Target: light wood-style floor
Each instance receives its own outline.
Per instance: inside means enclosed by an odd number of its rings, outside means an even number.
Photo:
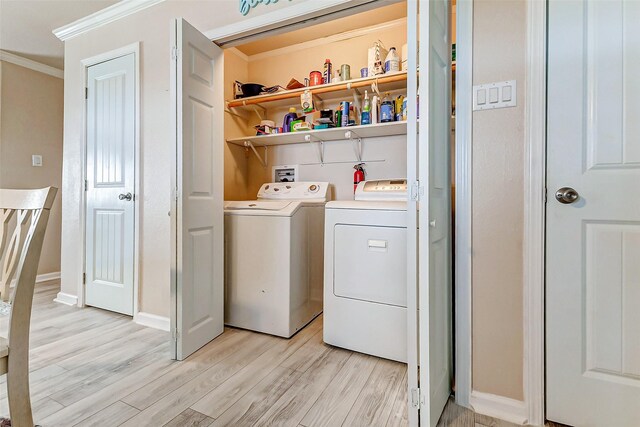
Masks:
[[[79,309],[52,302],[60,288],[58,281],[36,285],[31,330],[31,393],[35,421],[43,427],[100,426],[158,427],[257,426],[407,426],[407,376],[406,365],[329,346],[323,343],[321,317],[289,340],[232,328],[183,362],[170,361],[168,333],[136,325],[128,317],[93,308]],[[480,426],[507,427],[511,424],[478,415],[450,401],[438,426],[476,427]],[[6,385],[0,386],[0,415],[8,416]],[[0,335],[6,336],[7,318],[0,318]],[[5,383],[7,377],[1,376],[0,382]]]
[[[306,426],[406,426],[406,365],[328,346],[322,342],[322,322],[319,318],[289,340],[232,328],[183,362],[170,361],[168,333],[136,325],[130,318],[94,308],[79,309],[52,302],[60,288],[57,282],[37,284],[31,326],[31,392],[35,421],[44,427],[77,426],[273,426],[277,425]],[[0,387],[0,412],[7,416],[6,386]],[[0,320],[0,333],[6,332],[7,322],[6,318]]]

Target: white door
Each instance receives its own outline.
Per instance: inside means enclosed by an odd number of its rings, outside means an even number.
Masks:
[[[172,316],[176,346],[175,358],[182,360],[223,332],[223,148],[224,140],[222,117],[224,105],[223,92],[223,61],[222,50],[184,20],[176,19],[173,33],[172,100],[175,114],[175,169],[173,175],[174,206],[171,213],[173,238],[172,243],[172,296],[175,309]]]
[[[135,60],[133,53],[89,67],[87,73],[87,144],[86,211],[85,304],[133,316],[134,290],[134,241],[135,231],[134,222],[135,202],[134,197],[135,153]]]
[[[416,184],[412,187],[412,199],[409,204],[408,229],[415,232],[408,235],[408,253],[417,255],[409,258],[408,290],[409,334],[409,369],[410,423],[417,426],[417,415],[421,426],[435,426],[446,404],[451,391],[452,379],[452,336],[450,208],[450,193],[451,47],[449,29],[450,5],[448,0],[415,0],[408,2],[409,52],[409,70],[415,70],[416,57],[421,70],[426,70],[419,78],[411,71],[409,75],[408,94],[415,93],[418,84],[420,122],[416,124],[415,112],[409,109],[408,126],[408,180]],[[410,95],[409,105],[415,105],[417,100]],[[418,40],[421,48],[417,56]]]
[[[552,0],[549,4],[548,128],[546,323],[547,418],[551,420],[576,426],[598,426],[633,427],[640,425],[640,81],[640,1],[578,1]],[[574,188],[578,198],[569,190],[562,192],[563,202],[556,200],[556,191],[566,187]]]

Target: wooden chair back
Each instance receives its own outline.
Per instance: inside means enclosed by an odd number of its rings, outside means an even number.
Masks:
[[[7,373],[7,387],[10,413],[13,427],[33,426],[29,389],[29,334],[32,303],[38,266],[50,211],[57,192],[57,188],[50,187],[36,190],[16,190],[0,189],[0,260],[2,260],[0,282],[0,304],[6,306],[10,302],[9,328],[7,337],[8,351],[2,361],[2,373]],[[15,287],[11,293],[11,286],[15,277]]]

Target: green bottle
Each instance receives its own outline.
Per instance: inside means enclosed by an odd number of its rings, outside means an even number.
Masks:
[[[365,94],[361,116],[361,125],[366,125],[371,124],[371,103],[368,96],[368,91],[365,91]]]

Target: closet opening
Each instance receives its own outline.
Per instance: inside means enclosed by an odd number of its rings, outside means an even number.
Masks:
[[[297,422],[307,426],[332,420],[325,425],[354,424],[369,416],[366,424],[409,425],[412,383],[408,350],[408,298],[408,272],[408,243],[407,203],[413,190],[408,180],[408,131],[412,114],[416,114],[415,94],[407,96],[412,76],[408,64],[410,32],[406,2],[382,3],[380,7],[330,21],[302,27],[230,47],[224,46],[224,213],[225,282],[224,303],[225,333],[215,341],[234,333],[229,343],[239,340],[259,355],[246,367],[256,379],[256,387],[286,395],[311,398]],[[215,416],[233,424],[242,415],[225,395],[226,408]],[[207,414],[208,405],[221,397],[215,390],[192,408]],[[371,402],[376,402],[377,410],[370,411]],[[271,408],[267,414],[282,414]],[[222,386],[220,393],[232,390]]]

